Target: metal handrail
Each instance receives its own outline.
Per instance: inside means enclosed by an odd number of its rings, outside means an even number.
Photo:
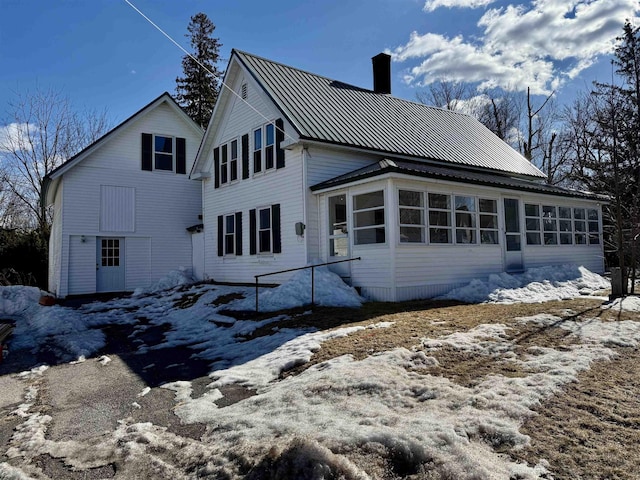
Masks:
[[[348,259],[311,265],[295,268],[277,271],[258,275],[254,275],[255,281],[256,305],[255,313],[259,313],[259,278],[266,276],[274,275],[278,274],[307,269],[311,269],[311,305],[315,305],[314,284],[314,272],[316,267],[324,266],[341,263],[354,261],[357,260],[361,260],[361,257],[356,257]]]

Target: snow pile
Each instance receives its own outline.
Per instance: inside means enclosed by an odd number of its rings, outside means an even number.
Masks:
[[[492,274],[487,281],[475,279],[465,286],[453,290],[439,298],[463,301],[469,303],[491,302],[498,303],[535,303],[553,300],[563,300],[591,294],[596,291],[611,287],[609,281],[581,266],[569,265],[549,266],[530,269],[521,274]]]
[[[298,272],[282,285],[272,289],[261,289],[259,295],[259,308],[260,312],[284,310],[311,304],[311,269],[306,269]],[[345,284],[340,277],[324,266],[315,268],[314,279],[314,301],[316,305],[323,306],[355,308],[360,307],[364,299],[358,295],[355,289]],[[236,310],[255,310],[255,295],[240,301],[235,303],[230,307]]]
[[[182,267],[180,269],[171,271],[165,276],[147,288],[139,288],[134,291],[133,296],[139,296],[148,293],[152,293],[170,289],[180,286],[187,285],[194,283],[195,281],[186,268]]]
[[[622,311],[640,312],[640,296],[630,296],[626,297],[618,298],[609,303],[603,304],[601,308]]]
[[[37,287],[17,286],[0,286],[0,316],[13,316],[21,314],[30,307],[37,305],[42,294],[42,292]]]

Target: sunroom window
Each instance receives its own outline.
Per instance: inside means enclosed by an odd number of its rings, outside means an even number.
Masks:
[[[428,193],[428,200],[429,235],[430,243],[452,243],[451,210],[451,196],[443,194]]]
[[[354,239],[354,245],[360,245],[385,243],[386,239],[385,230],[384,199],[384,191],[377,191],[353,196]]]
[[[425,243],[425,214],[424,193],[410,190],[399,190],[399,211],[400,233],[400,242],[407,243]]]

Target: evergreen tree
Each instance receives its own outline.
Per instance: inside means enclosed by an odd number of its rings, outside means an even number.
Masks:
[[[223,73],[218,69],[217,64],[219,60],[219,50],[222,45],[217,38],[211,37],[216,27],[204,13],[198,13],[192,17],[187,29],[189,33],[184,35],[189,39],[193,50],[192,55],[185,55],[182,60],[182,64],[184,76],[176,78],[176,99],[190,117],[200,125],[206,128],[218,97],[221,79]]]

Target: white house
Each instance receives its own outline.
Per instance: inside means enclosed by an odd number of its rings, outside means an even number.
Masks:
[[[207,277],[226,282],[252,282],[257,275],[306,265],[310,262],[362,258],[331,267],[371,299],[394,301],[434,296],[475,278],[544,265],[574,263],[602,273],[603,265],[601,198],[545,184],[545,175],[471,116],[403,100],[390,95],[390,57],[383,54],[374,57],[374,90],[359,88],[236,50],[232,51],[222,91],[191,171],[191,178],[203,180],[204,264],[193,266]],[[291,274],[282,274],[263,281],[281,282]]]
[[[185,114],[168,93],[164,93],[91,145],[46,176],[43,198],[54,210],[49,252],[49,290],[60,298],[68,295],[126,291],[147,286],[165,275],[171,270],[192,265],[192,234],[186,229],[198,223],[202,205],[200,183],[187,178],[203,134],[201,128]]]

